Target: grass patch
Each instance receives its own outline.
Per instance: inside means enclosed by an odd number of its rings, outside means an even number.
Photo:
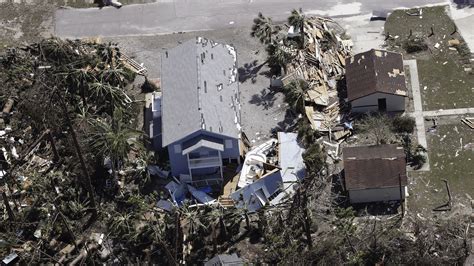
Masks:
[[[463,69],[472,66],[469,60],[470,54],[462,37],[456,30],[455,24],[447,14],[447,6],[437,6],[419,9],[401,10],[394,11],[387,19],[384,32],[392,37],[387,40],[388,49],[403,53],[406,59],[412,58],[417,59],[421,93],[422,95],[423,110],[431,110],[473,107],[474,100],[472,96],[474,85],[474,76]],[[408,40],[414,38],[421,40],[427,45],[428,50],[412,53],[407,53],[404,46]],[[456,39],[460,41],[460,46],[449,49],[448,40]]]
[[[445,124],[439,125],[436,133],[427,133],[428,149],[431,170],[427,172],[411,172],[410,176],[412,181],[409,188],[410,189],[409,208],[415,211],[420,212],[430,213],[432,209],[446,202],[447,200],[447,193],[442,179],[448,180],[453,199],[453,205],[462,204],[465,206],[469,206],[470,197],[474,197],[474,152],[473,148],[474,140],[474,135],[472,129],[461,123],[459,118],[450,119],[444,118],[451,124]],[[455,121],[460,123],[452,123]]]

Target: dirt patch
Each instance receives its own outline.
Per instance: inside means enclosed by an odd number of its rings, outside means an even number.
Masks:
[[[19,4],[9,3],[0,3],[0,51],[4,50],[7,46],[13,46],[19,44],[30,42],[38,42],[41,38],[50,36],[53,28],[53,18],[56,7],[47,1],[36,1],[30,4],[24,3]]]

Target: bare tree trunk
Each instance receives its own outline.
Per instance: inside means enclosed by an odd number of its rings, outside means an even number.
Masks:
[[[83,173],[86,179],[86,187],[88,191],[91,205],[93,213],[93,217],[91,217],[91,220],[95,220],[97,216],[97,209],[92,185],[90,176],[88,172],[86,164],[82,154],[78,140],[70,118],[67,109],[66,105],[62,96],[59,92],[58,94],[64,113],[66,120],[66,122],[71,131],[71,135],[73,139],[75,149],[79,159]]]
[[[51,132],[51,131],[48,130],[48,137],[51,144],[52,149],[54,154],[54,160],[57,161],[58,161],[60,157],[56,147],[56,144],[53,136]]]
[[[7,211],[8,216],[10,221],[12,222],[16,219],[15,218],[14,214],[9,204],[9,202],[7,196],[5,192],[2,192],[2,196],[4,203],[5,207]]]
[[[303,214],[304,220],[304,226],[305,236],[307,241],[308,249],[311,249],[313,245],[312,241],[311,232],[311,218],[310,213],[309,213],[307,204],[308,200],[307,192],[305,191],[304,190],[303,198],[301,206]]]

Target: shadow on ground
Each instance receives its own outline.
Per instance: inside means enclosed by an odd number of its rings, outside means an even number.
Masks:
[[[299,120],[298,116],[290,109],[286,109],[285,115],[283,120],[277,123],[276,127],[274,127],[269,131],[272,135],[276,136],[277,132],[291,132],[295,131]]]
[[[279,92],[272,90],[270,90],[267,88],[263,89],[258,93],[253,95],[252,95],[250,100],[249,101],[250,104],[253,104],[259,106],[263,106],[263,110],[267,110],[273,107],[277,98],[276,95]]]
[[[251,79],[252,83],[256,83],[257,74],[266,63],[267,62],[264,62],[260,64],[258,64],[258,60],[253,60],[253,61],[249,63],[245,63],[243,66],[238,68],[239,80],[241,83],[245,82],[249,79]]]

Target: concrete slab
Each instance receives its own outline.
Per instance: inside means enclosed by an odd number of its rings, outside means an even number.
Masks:
[[[371,49],[380,49],[384,42],[383,28],[385,21],[369,21],[373,13],[369,13],[360,15],[335,19],[346,31],[351,37],[354,44],[353,49],[354,53],[359,53],[364,52]]]
[[[461,34],[466,42],[471,52],[474,53],[474,26],[473,28],[474,22],[474,8],[464,7],[459,8],[454,4],[450,4],[450,14],[458,29]]]
[[[416,131],[418,140],[418,144],[422,145],[423,147],[427,148],[426,132],[423,113],[418,74],[416,60],[404,60],[404,65],[407,65],[409,67],[411,82],[410,82],[412,90],[414,106],[414,111],[411,115],[415,118],[416,126]],[[420,170],[421,171],[429,171],[430,169],[428,154],[426,154],[427,159],[426,162]]]

